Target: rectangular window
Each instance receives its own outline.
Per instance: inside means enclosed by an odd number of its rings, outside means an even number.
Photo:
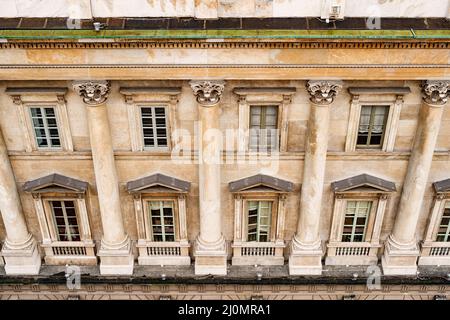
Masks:
[[[342,242],[363,242],[365,238],[366,229],[369,216],[372,206],[372,201],[347,201],[343,232],[342,235]]]
[[[143,133],[144,144],[144,148],[166,148],[168,145],[167,131],[166,108],[163,106],[147,106],[141,108],[142,127]]]
[[[173,205],[173,201],[149,201],[148,205],[149,205],[150,218],[153,238],[153,241],[161,242],[168,241],[175,241],[175,226]]]
[[[63,201],[50,201],[50,206],[51,206],[55,224],[57,236],[57,241],[80,241],[80,236],[78,223],[76,213],[74,201],[69,201],[65,200]]]
[[[248,232],[247,241],[267,242],[270,241],[271,222],[272,208],[273,201],[248,201]]]
[[[447,201],[445,207],[444,212],[440,223],[436,241],[441,242],[450,242],[450,201]]]
[[[31,107],[30,109],[33,128],[36,141],[38,148],[61,148],[61,143],[57,123],[55,111],[54,107]]]
[[[253,151],[260,151],[277,150],[279,142],[277,125],[278,121],[278,106],[250,106],[250,124],[249,128],[250,132],[249,141],[249,148]]]
[[[389,106],[362,106],[361,109],[359,125],[358,129],[357,146],[361,148],[368,147],[373,147],[380,148],[382,147],[385,130],[386,123],[389,110]]]

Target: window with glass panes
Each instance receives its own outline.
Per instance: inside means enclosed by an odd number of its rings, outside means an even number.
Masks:
[[[151,224],[153,241],[161,242],[168,241],[175,241],[175,221],[174,216],[173,201],[148,201],[150,217]]]
[[[278,118],[278,106],[250,106],[250,119],[249,130],[250,128],[249,146],[250,150],[255,151],[276,150],[278,147],[278,132],[277,128]]]
[[[32,124],[37,146],[39,148],[60,148],[61,144],[55,111],[54,107],[31,107],[30,109]]]
[[[364,242],[365,237],[369,215],[372,207],[372,201],[347,201],[344,222],[344,226],[342,236],[342,242]]]
[[[80,236],[79,227],[77,219],[75,205],[74,201],[65,200],[63,201],[54,201],[49,201],[52,211],[55,223],[57,240],[60,241],[80,241]]]
[[[385,130],[386,123],[389,110],[389,106],[362,106],[361,109],[359,125],[358,129],[357,146],[362,148],[367,147],[374,147],[381,148],[383,141]]]
[[[144,144],[144,148],[167,148],[168,144],[167,132],[167,128],[166,109],[164,106],[146,106],[141,108],[141,113],[143,136]]]
[[[442,218],[439,227],[436,241],[441,242],[450,242],[450,201],[446,202]]]
[[[267,242],[270,241],[271,222],[272,208],[273,201],[247,201],[248,211],[248,228],[247,241]]]

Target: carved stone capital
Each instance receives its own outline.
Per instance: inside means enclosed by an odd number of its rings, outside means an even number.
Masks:
[[[110,88],[110,84],[109,81],[77,81],[73,83],[73,87],[77,94],[81,96],[85,104],[92,106],[103,104],[107,100]]]
[[[323,105],[328,105],[332,103],[334,99],[338,92],[342,87],[341,83],[324,80],[320,80],[318,81],[308,81],[306,85],[308,91],[311,96],[310,99],[314,104]]]
[[[219,102],[225,86],[225,81],[215,80],[204,80],[200,81],[190,81],[189,83],[192,89],[198,103],[203,106],[211,106],[215,105]]]
[[[444,105],[448,101],[450,94],[450,80],[428,80],[423,83],[423,98],[426,103],[434,105]]]
[[[22,100],[20,95],[13,95],[12,97],[13,103],[17,105],[21,105],[22,104]]]

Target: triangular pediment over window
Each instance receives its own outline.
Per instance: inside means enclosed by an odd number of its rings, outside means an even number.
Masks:
[[[172,177],[158,173],[128,182],[127,185],[127,191],[131,193],[159,192],[168,192],[185,193],[189,192],[191,184],[187,181],[182,180]]]
[[[448,179],[447,179],[439,181],[433,183],[433,187],[434,187],[436,193],[450,193],[450,178]]]
[[[79,180],[55,173],[50,175],[46,176],[30,181],[28,181],[24,184],[23,189],[26,192],[36,193],[55,192],[64,192],[85,193],[88,187],[88,183],[83,181]]]
[[[253,176],[230,182],[229,185],[229,189],[232,193],[248,191],[274,192],[291,192],[295,185],[291,182],[274,177],[262,174],[258,174]]]
[[[373,176],[366,174],[362,174],[360,175],[337,181],[331,183],[331,187],[333,191],[338,193],[343,192],[354,192],[358,191],[365,192],[396,192],[396,187],[394,182],[389,181]]]

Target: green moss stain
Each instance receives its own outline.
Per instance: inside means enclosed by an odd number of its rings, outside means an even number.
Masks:
[[[79,39],[83,38],[124,39],[212,39],[216,38],[231,39],[415,39],[450,39],[450,30],[421,30],[413,32],[409,30],[104,30],[97,32],[93,30],[0,30],[0,38],[9,39],[27,39],[31,40],[58,39]]]

